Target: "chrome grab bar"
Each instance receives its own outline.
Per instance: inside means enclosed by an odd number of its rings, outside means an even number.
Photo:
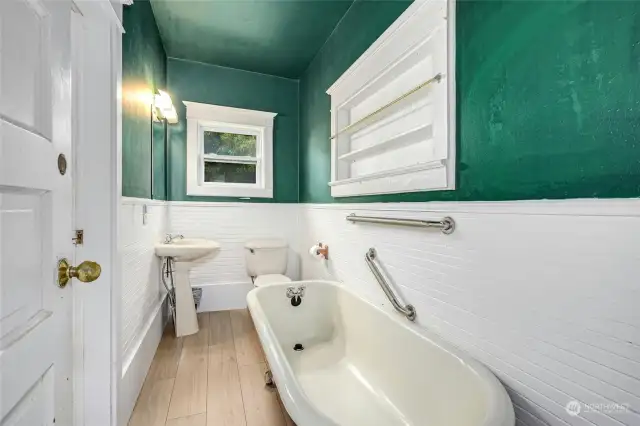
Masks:
[[[442,233],[447,234],[451,234],[455,229],[455,221],[450,217],[446,217],[441,220],[436,221],[432,220],[407,219],[399,218],[390,218],[367,216],[357,216],[354,212],[345,217],[347,221],[354,222],[361,222],[396,225],[415,227],[440,228]]]
[[[409,304],[402,306],[398,300],[397,297],[387,282],[380,270],[377,266],[374,261],[378,257],[375,248],[370,248],[365,255],[366,262],[384,292],[393,305],[393,307],[411,321],[415,321],[416,315],[416,311],[414,307]]]

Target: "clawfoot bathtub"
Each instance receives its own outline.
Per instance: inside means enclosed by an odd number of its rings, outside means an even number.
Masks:
[[[247,297],[248,305],[281,398],[289,414],[298,426],[514,426],[514,412],[509,398],[499,381],[482,365],[451,345],[425,330],[420,330],[395,313],[388,313],[358,296],[339,283],[319,281],[303,281],[256,288]],[[287,287],[305,287],[301,303],[294,307],[287,295]]]

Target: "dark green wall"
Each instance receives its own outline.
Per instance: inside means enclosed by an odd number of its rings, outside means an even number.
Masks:
[[[244,201],[239,198],[186,196],[186,109],[182,101],[191,101],[240,108],[273,112],[277,113],[274,124],[274,199],[253,198],[245,201],[263,202],[294,203],[298,201],[298,81],[284,78],[229,68],[169,58],[167,64],[168,90],[171,95],[180,120],[178,124],[168,126],[168,160],[167,168],[170,200],[210,201]]]
[[[596,197],[640,197],[640,2],[622,1],[459,1],[457,7],[457,89],[458,139],[457,190],[393,195],[332,199],[327,184],[330,175],[329,98],[324,92],[367,47],[403,10],[398,3],[357,1],[301,79],[300,202],[472,200],[501,200]]]
[[[130,6],[124,7],[123,20],[126,33],[123,35],[122,54],[122,88],[123,92],[122,113],[122,188],[123,196],[146,198],[166,199],[165,170],[165,137],[164,124],[151,122],[151,103],[153,94],[159,89],[164,89],[166,85],[166,56],[149,2],[141,0]],[[153,164],[152,161],[152,137],[153,139]],[[152,171],[154,175],[152,195]]]

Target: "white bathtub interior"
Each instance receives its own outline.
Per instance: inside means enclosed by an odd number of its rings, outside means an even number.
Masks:
[[[275,286],[255,294],[282,353],[286,358],[299,385],[306,396],[318,410],[340,425],[479,425],[478,420],[486,417],[490,397],[484,378],[478,377],[464,361],[434,341],[417,338],[415,331],[389,320],[388,316],[349,292],[341,291],[334,285],[312,285],[307,285],[306,294],[300,307],[292,307],[285,295],[287,285]],[[292,350],[296,342],[305,346],[303,351]]]

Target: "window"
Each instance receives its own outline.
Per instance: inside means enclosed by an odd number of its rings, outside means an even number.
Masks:
[[[257,134],[238,133],[242,130],[226,129],[214,127],[210,128],[203,128],[202,134],[203,140],[203,151],[204,183],[222,182],[227,183],[256,184],[257,164]]]
[[[332,163],[331,193],[333,197],[454,189],[455,165],[455,71],[453,50],[455,43],[454,0],[442,1],[415,1],[397,20],[326,92],[331,96],[331,142]]]
[[[184,102],[187,108],[187,195],[272,198],[273,194],[272,184],[273,178],[272,149],[274,113],[241,109],[191,102]]]

